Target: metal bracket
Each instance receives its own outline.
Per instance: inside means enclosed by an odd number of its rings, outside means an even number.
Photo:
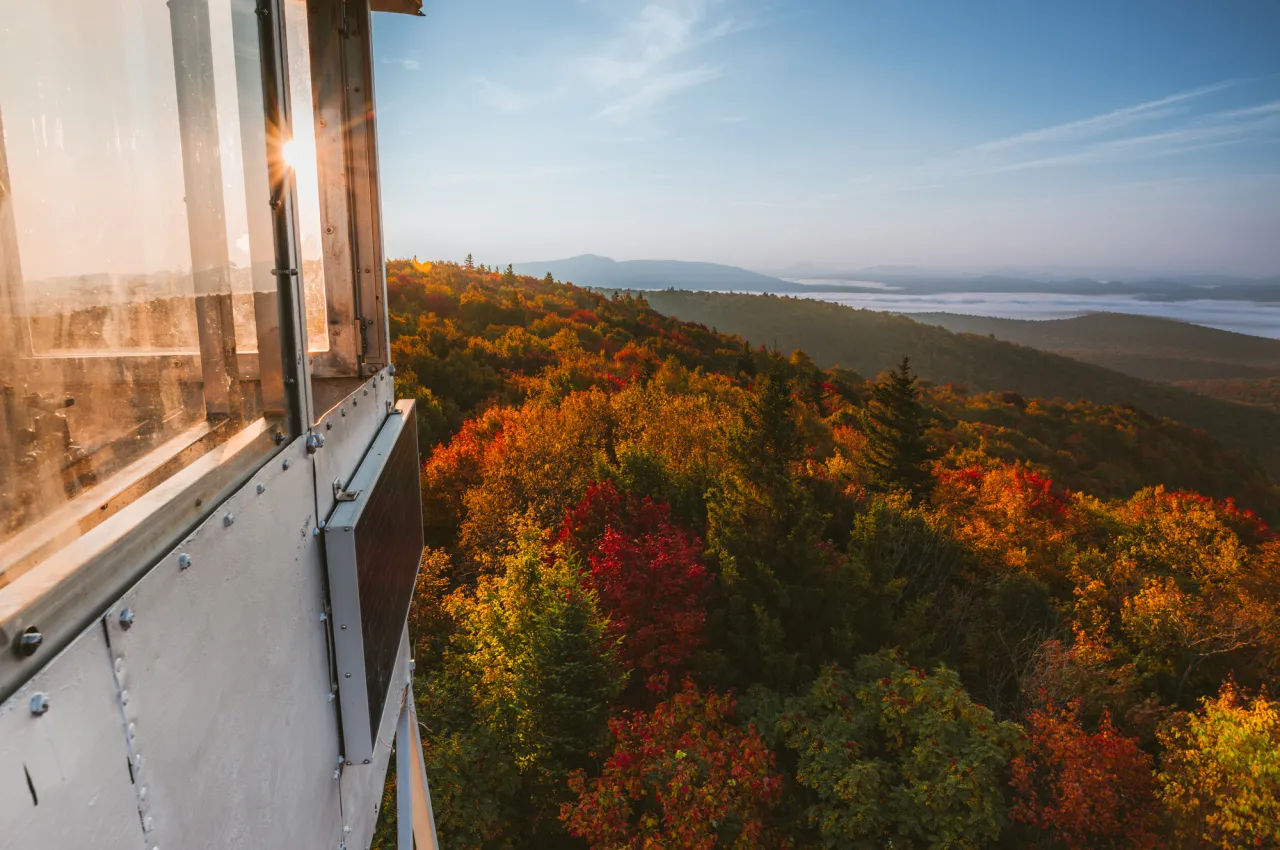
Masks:
[[[344,488],[340,479],[335,479],[332,484],[334,499],[338,502],[348,502],[355,501],[360,495],[362,491],[360,490],[349,491]]]

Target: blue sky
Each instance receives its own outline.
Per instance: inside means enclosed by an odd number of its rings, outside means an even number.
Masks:
[[[713,0],[426,0],[426,19],[376,15],[374,39],[387,253],[506,264],[594,252],[614,257],[705,260],[773,270],[801,263],[853,268],[886,263],[969,269],[1166,270],[1280,274],[1280,2],[909,2]]]

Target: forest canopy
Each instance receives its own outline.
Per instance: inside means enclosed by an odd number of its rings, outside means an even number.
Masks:
[[[1280,511],[1280,493],[1261,471],[1205,434],[1127,405],[1033,398],[918,380],[908,359],[882,374],[862,376],[653,312],[643,296],[602,294],[482,266],[399,260],[388,264],[388,291],[398,394],[418,400],[427,547],[411,619],[425,754],[442,845],[462,847],[1205,847],[1276,846],[1280,840],[1280,707],[1266,688],[1280,663],[1280,541],[1265,522]]]

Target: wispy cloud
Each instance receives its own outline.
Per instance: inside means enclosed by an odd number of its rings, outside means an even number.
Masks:
[[[408,58],[386,58],[381,60],[381,64],[397,67],[407,71],[416,72],[421,70],[421,66],[419,60]]]
[[[745,28],[749,24],[727,17],[712,20],[711,11],[714,4],[706,0],[677,0],[677,2],[650,3],[623,25],[621,35],[607,43],[603,50],[588,56],[579,63],[580,76],[589,87],[605,98],[605,103],[596,115],[624,125],[652,111],[673,95],[714,80],[722,75],[723,68],[696,56],[699,49],[725,36]]]
[[[544,105],[562,96],[566,91],[566,87],[560,86],[549,89],[533,90],[517,90],[507,85],[482,76],[477,82],[479,87],[481,100],[490,107],[505,114],[516,114],[523,113]]]
[[[1169,117],[1185,110],[1188,102],[1223,90],[1238,84],[1240,80],[1227,80],[1221,82],[1177,93],[1158,99],[1110,111],[1099,115],[1055,125],[979,144],[969,149],[976,153],[998,153],[1029,146],[1069,141],[1097,136],[1120,129],[1135,122]]]

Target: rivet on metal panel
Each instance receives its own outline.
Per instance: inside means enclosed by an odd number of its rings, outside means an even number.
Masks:
[[[145,831],[149,832],[154,829],[154,819],[151,817],[146,817],[143,825]]]
[[[186,553],[181,553],[178,558],[178,565],[181,570],[187,570],[192,564],[192,560],[190,555]]]
[[[256,492],[260,495],[266,492],[267,488],[265,484],[260,482],[256,487]]]
[[[43,642],[43,635],[34,625],[27,628],[17,641],[16,648],[18,654],[24,657],[31,657],[39,648]]]
[[[235,521],[234,514],[229,512],[223,516],[223,523],[224,527],[229,527],[233,525]]]
[[[121,691],[120,699],[122,704],[127,705],[129,700],[129,693],[127,689]]]
[[[394,366],[395,365],[391,365],[388,369],[389,374],[393,376],[396,374],[396,370]]]
[[[335,768],[333,775],[333,779],[338,780],[341,776],[341,768]]]
[[[272,438],[275,445],[280,445],[284,443],[286,438],[284,434],[278,431],[274,432]]]
[[[128,735],[130,739],[136,738],[136,723],[131,722],[128,726]]]
[[[369,395],[368,394],[368,389],[364,389],[362,393],[365,396]]]
[[[367,764],[366,765],[371,763],[371,760],[369,759],[364,759],[363,762],[363,764]]]
[[[282,468],[287,471],[291,465],[291,460],[287,458],[282,461]]]
[[[123,658],[117,657],[114,664],[114,669],[117,675],[123,673]]]
[[[340,409],[340,415],[344,418],[347,414],[345,407],[344,407]]]
[[[127,606],[121,610],[118,619],[119,624],[122,629],[129,630],[134,623],[135,619],[135,615],[131,608]]]
[[[358,399],[353,398],[352,401],[353,407],[358,405]]]
[[[347,630],[348,626],[344,624],[340,626],[341,631],[342,630]]]
[[[325,443],[325,438],[321,434],[313,432],[308,435],[305,443],[306,449],[309,454],[315,454],[319,449],[324,447]]]
[[[42,693],[34,693],[30,700],[30,710],[32,715],[37,716],[41,716],[48,712],[50,705],[48,697]]]
[[[351,678],[351,673],[347,672],[349,673],[345,673],[344,676],[346,678]]]
[[[333,424],[331,420],[327,421],[326,420],[325,426],[326,430],[332,430],[333,426]]]
[[[320,621],[323,622],[327,622],[328,617],[326,612],[321,612],[320,615]]]
[[[141,786],[139,790],[139,799],[145,801],[148,795],[148,790],[146,786]]]

